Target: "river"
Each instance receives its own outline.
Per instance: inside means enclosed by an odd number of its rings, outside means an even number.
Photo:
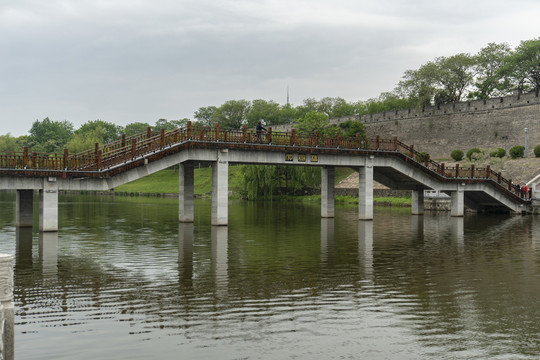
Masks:
[[[357,221],[357,206],[337,206],[335,219],[320,219],[320,204],[229,201],[229,226],[217,227],[210,226],[211,200],[195,200],[195,223],[179,225],[177,199],[115,197],[61,196],[59,202],[59,233],[47,233],[15,228],[15,205],[14,194],[0,194],[0,252],[15,255],[15,359],[25,359],[421,359],[538,359],[540,353],[540,220],[539,216],[471,215],[454,219],[446,213],[427,213],[423,216],[412,216],[409,209],[376,208],[373,221]]]

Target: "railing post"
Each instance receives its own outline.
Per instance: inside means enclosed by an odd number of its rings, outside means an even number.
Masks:
[[[148,127],[147,130],[147,138],[151,138],[152,134],[151,127]]]
[[[497,177],[497,182],[500,184],[501,183],[502,173],[500,172],[498,172]]]
[[[356,142],[357,148],[360,148],[361,146],[361,138],[359,133],[357,133],[356,136]]]
[[[244,144],[247,140],[247,126],[245,125],[243,125],[242,132],[242,137]]]
[[[160,148],[163,149],[165,145],[165,131],[164,129],[160,129]]]
[[[471,166],[471,172],[470,177],[473,178],[475,177],[475,166],[473,163]]]
[[[121,146],[123,149],[126,145],[126,135],[124,134],[122,134],[121,142]]]
[[[26,168],[28,164],[28,147],[25,146],[23,149],[23,167]]]
[[[134,139],[132,139],[131,144],[131,158],[133,159],[135,158],[136,146],[137,141],[134,137]]]
[[[375,149],[378,150],[380,146],[380,137],[378,134],[376,137],[376,145]]]
[[[66,148],[64,148],[63,161],[63,168],[66,169],[68,168],[68,149]]]
[[[409,157],[413,158],[414,156],[414,145],[411,145],[410,149],[410,153]]]
[[[508,190],[511,191],[512,187],[512,181],[513,180],[509,179],[508,184]]]
[[[272,142],[272,129],[270,126],[267,131],[268,135],[268,143],[271,144]]]
[[[32,152],[32,158],[31,156],[32,164],[32,168],[36,168],[37,166],[36,159],[37,161],[37,154],[36,152]]]
[[[96,142],[95,145],[95,154],[97,158],[98,149],[99,151],[99,143]]]
[[[292,147],[296,142],[296,129],[292,129],[291,133],[290,144]]]
[[[340,134],[338,131],[336,134],[336,147],[339,148],[340,146]]]
[[[394,136],[394,151],[397,151],[398,147],[398,140],[397,136]]]
[[[445,176],[445,163],[442,163],[441,166],[441,175],[444,176]]]
[[[188,121],[187,124],[187,138],[190,139],[191,139],[192,125],[191,121]]]
[[[102,151],[100,150],[98,150],[97,155],[97,169],[95,170],[100,171],[102,167]]]
[[[456,178],[460,177],[459,176],[459,164],[456,164],[455,175]]]
[[[486,178],[489,179],[491,174],[491,172],[490,165],[487,165],[486,170]]]
[[[219,124],[218,122],[215,126],[215,140],[218,141],[219,141],[220,133]]]

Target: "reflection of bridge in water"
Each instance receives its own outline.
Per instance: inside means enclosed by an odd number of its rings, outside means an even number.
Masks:
[[[412,190],[412,214],[424,214],[424,190],[433,190],[447,193],[451,198],[451,216],[464,216],[465,206],[481,211],[523,212],[529,210],[531,194],[523,194],[507,179],[489,168],[471,168],[449,167],[431,160],[428,156],[397,140],[377,138],[366,140],[361,138],[323,137],[316,133],[308,136],[293,132],[277,133],[270,129],[261,141],[252,130],[220,130],[219,126],[212,128],[195,127],[190,124],[184,128],[156,133],[151,131],[101,146],[97,144],[93,150],[72,155],[65,150],[63,154],[45,154],[29,153],[26,148],[20,153],[0,153],[0,189],[17,190],[16,222],[18,227],[32,226],[33,191],[39,191],[40,231],[58,231],[58,192],[62,190],[85,191],[105,191],[175,165],[179,165],[179,222],[193,222],[194,162],[208,162],[212,164],[212,225],[224,225],[228,224],[228,164],[241,164],[317,166],[322,167],[321,194],[321,217],[334,218],[334,167],[350,167],[359,171],[359,220],[373,220],[373,185],[374,179],[392,189]]]

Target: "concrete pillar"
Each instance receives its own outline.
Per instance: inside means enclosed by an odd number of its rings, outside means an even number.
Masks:
[[[424,213],[424,190],[413,190],[412,193],[412,200],[411,204],[412,210],[412,215],[423,215]]]
[[[220,149],[218,152],[218,160],[212,164],[212,217],[211,221],[212,225],[228,225],[228,149]]]
[[[179,222],[183,222],[188,223],[194,221],[194,166],[192,162],[187,162],[179,164]]]
[[[33,227],[33,190],[16,190],[16,227]]]
[[[39,208],[40,212],[39,223],[39,231],[58,231],[58,188],[55,177],[49,177],[44,179],[43,184],[43,189],[40,189],[39,196]]]
[[[321,170],[321,217],[326,218],[334,218],[334,190],[335,168],[332,166],[324,166]]]
[[[1,358],[5,360],[14,360],[14,313],[13,290],[13,271],[14,259],[12,255],[4,254],[0,254],[0,315],[3,319],[0,323],[1,347]]]
[[[455,191],[451,192],[451,216],[457,217],[461,217],[464,216],[464,190],[459,186],[457,191]]]
[[[370,159],[366,159],[366,166],[359,168],[359,196],[358,200],[359,204],[359,220],[373,220],[373,200],[374,202],[373,193],[373,162],[371,157]]]

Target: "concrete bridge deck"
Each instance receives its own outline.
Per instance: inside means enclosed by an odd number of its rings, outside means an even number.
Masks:
[[[105,191],[175,165],[179,165],[179,222],[193,222],[194,162],[208,162],[212,164],[212,225],[226,225],[228,221],[228,164],[255,164],[305,166],[317,166],[322,168],[321,194],[321,217],[334,217],[334,170],[338,166],[356,168],[359,173],[359,220],[373,220],[373,180],[377,181],[393,189],[412,190],[412,213],[420,215],[424,213],[423,202],[424,190],[435,190],[450,194],[452,202],[451,216],[464,216],[465,206],[480,211],[528,212],[531,205],[531,194],[520,191],[507,179],[488,168],[474,168],[446,167],[429,159],[426,155],[394,139],[382,139],[378,137],[373,139],[330,137],[322,137],[316,133],[309,136],[298,135],[294,130],[286,133],[272,133],[271,129],[259,139],[256,133],[246,129],[221,131],[218,126],[211,128],[194,127],[189,123],[187,127],[167,132],[152,133],[149,129],[146,133],[105,145],[83,153],[71,155],[65,150],[63,154],[30,154],[26,148],[20,153],[0,154],[0,189],[17,190],[16,224],[20,227],[31,226],[33,193],[36,189],[40,195],[40,231],[58,231],[58,190]]]

